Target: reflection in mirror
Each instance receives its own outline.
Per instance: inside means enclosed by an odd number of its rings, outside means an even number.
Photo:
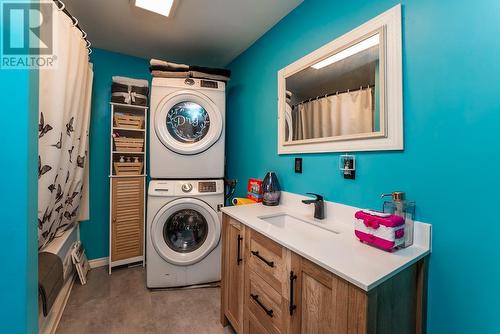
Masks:
[[[370,137],[384,134],[384,110],[383,106],[384,86],[383,32],[377,31],[302,70],[285,78],[286,93],[285,116],[285,141],[291,144],[298,141],[311,140],[315,141]]]

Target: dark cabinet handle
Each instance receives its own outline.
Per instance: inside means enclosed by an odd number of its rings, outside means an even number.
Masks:
[[[265,312],[268,316],[272,318],[273,316],[273,310],[271,309],[267,309],[258,298],[259,298],[259,296],[254,294],[250,294],[250,295],[254,300]]]
[[[269,261],[264,258],[260,255],[258,251],[251,251],[251,253],[265,263],[269,266],[273,268],[274,267],[274,263],[273,261]]]
[[[296,276],[293,271],[292,272],[291,270],[289,280],[290,278],[290,287],[289,285],[290,291],[290,296],[289,301],[290,299],[289,312],[292,317],[294,311],[297,307],[294,303],[294,282],[297,278],[297,274]]]
[[[237,265],[238,265],[242,262],[241,253],[241,242],[243,239],[239,234],[237,237]]]

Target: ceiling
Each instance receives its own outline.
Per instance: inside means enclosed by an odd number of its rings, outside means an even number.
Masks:
[[[145,58],[158,58],[171,61],[206,66],[226,66],[280,20],[300,4],[304,0],[175,0],[174,6],[169,18],[137,8],[131,0],[63,0],[71,14],[77,18],[81,27],[88,33],[88,38],[94,47]]]

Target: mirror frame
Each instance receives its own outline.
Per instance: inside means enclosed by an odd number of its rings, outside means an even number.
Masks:
[[[402,58],[401,5],[397,5],[353,30],[330,42],[282,69],[278,73],[278,154],[341,152],[391,150],[403,150],[404,146],[403,131]],[[381,68],[385,68],[384,74],[381,78],[384,93],[381,100],[381,109],[380,113],[381,125],[381,131],[369,134],[358,134],[325,138],[320,138],[285,142],[285,128],[286,78],[338,52],[376,33],[385,34],[380,45],[383,64]]]

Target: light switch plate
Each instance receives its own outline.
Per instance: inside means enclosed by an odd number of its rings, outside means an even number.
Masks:
[[[295,169],[295,173],[302,173],[302,158],[295,158],[295,163],[294,167]]]

